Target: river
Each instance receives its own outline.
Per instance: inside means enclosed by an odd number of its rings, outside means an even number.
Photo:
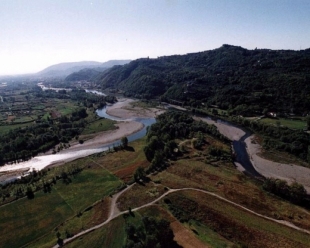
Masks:
[[[0,167],[0,173],[2,172],[18,170],[25,170],[29,169],[29,171],[33,170],[33,169],[37,170],[41,170],[46,167],[53,164],[58,163],[71,161],[83,157],[88,156],[92,154],[99,153],[107,150],[111,147],[121,144],[121,140],[116,140],[116,141],[99,146],[94,149],[87,149],[76,151],[72,151],[64,150],[59,153],[55,154],[37,156],[27,161],[22,162],[14,164],[8,164]],[[104,108],[96,111],[99,117],[107,118],[118,121],[134,121],[139,122],[143,124],[143,128],[137,132],[127,136],[129,142],[139,139],[145,136],[147,127],[155,123],[155,118],[135,118],[123,120],[123,119],[108,115],[106,112],[107,108]],[[1,183],[14,180],[16,177],[15,175],[14,177],[8,178],[4,181],[0,182]]]
[[[201,115],[200,119],[205,122],[209,124],[213,124],[218,127],[219,132],[232,141],[232,148],[235,154],[235,160],[234,162],[237,168],[244,173],[252,176],[258,178],[264,178],[254,167],[249,157],[246,147],[245,139],[246,139],[252,135],[252,133],[245,129],[239,126],[237,126],[231,123],[217,118],[213,118],[202,116]]]
[[[116,146],[121,144],[121,140],[116,140],[116,141],[103,145],[97,147],[93,149],[85,149],[76,151],[64,150],[57,154],[45,155],[37,156],[27,161],[9,165],[10,164],[0,167],[0,173],[6,171],[21,170],[25,170],[29,169],[30,172],[33,169],[37,170],[41,170],[46,167],[53,164],[58,163],[66,162],[70,161],[93,154],[102,152],[107,150],[111,147]],[[235,161],[243,167],[242,171],[252,176],[262,178],[262,175],[257,172],[253,166],[249,158],[246,148],[245,139],[250,136],[250,132],[244,131],[245,133],[242,137],[234,140],[232,140],[232,145],[236,155]],[[96,112],[98,116],[105,118],[111,119],[117,121],[134,121],[139,122],[143,124],[143,129],[137,132],[127,136],[129,142],[139,139],[145,136],[147,127],[155,123],[155,118],[138,118],[124,119],[112,116],[110,116],[107,112],[108,107],[102,109],[98,109]],[[217,123],[221,123],[227,127],[234,128],[240,131],[240,127],[237,127],[225,121],[219,119],[214,121]],[[211,120],[208,116],[201,119],[207,122]],[[13,178],[8,179],[11,180],[15,180],[16,176]],[[96,92],[89,91],[88,92],[94,93]]]

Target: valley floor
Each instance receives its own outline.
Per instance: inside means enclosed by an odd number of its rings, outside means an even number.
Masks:
[[[260,155],[262,147],[255,141],[255,135],[252,135],[245,140],[247,151],[251,161],[255,169],[262,175],[266,177],[271,177],[285,180],[290,183],[297,182],[303,184],[309,195],[310,191],[310,169],[305,167],[294,164],[289,164],[274,162],[261,157]],[[217,122],[213,120],[203,119],[205,121],[210,124],[214,124],[218,128],[219,132],[225,136],[232,141],[235,140],[239,140],[245,133],[244,131],[236,127],[230,126],[223,123]],[[241,164],[236,164],[237,168],[241,171],[243,171]]]

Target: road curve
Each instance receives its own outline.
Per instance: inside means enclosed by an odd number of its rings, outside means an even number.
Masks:
[[[180,191],[186,191],[188,190],[200,192],[213,196],[228,203],[240,208],[248,212],[257,216],[265,219],[291,228],[305,233],[310,234],[310,231],[296,226],[294,224],[287,221],[279,220],[260,214],[245,207],[216,194],[205,190],[193,188],[180,188],[176,189],[170,189],[162,195],[155,200],[151,202],[138,207],[131,210],[132,212],[137,211],[143,208],[148,207],[154,204],[169,194]],[[64,245],[84,235],[102,227],[107,224],[112,220],[124,214],[130,212],[127,210],[120,212],[117,207],[116,202],[120,195],[121,195],[132,187],[134,184],[131,185],[113,196],[111,204],[110,213],[108,219],[102,223],[92,227],[77,234],[70,238],[62,240]],[[58,245],[58,244],[52,247],[57,248],[61,246]]]

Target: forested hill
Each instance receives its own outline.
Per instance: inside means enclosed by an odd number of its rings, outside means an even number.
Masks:
[[[99,68],[86,68],[81,70],[77,72],[75,72],[69,75],[65,78],[65,81],[76,81],[85,80],[90,81],[95,79],[99,74],[107,69],[108,68],[103,68],[97,67]]]
[[[116,66],[102,73],[97,79],[97,83],[104,87],[124,90],[127,96],[142,98],[155,98],[161,96],[163,100],[177,100],[185,104],[198,105],[202,103],[217,105],[223,109],[229,109],[238,114],[260,113],[265,109],[272,111],[281,111],[287,113],[303,114],[309,111],[310,101],[310,49],[298,51],[261,49],[249,50],[237,46],[223,45],[222,47],[209,51],[180,55],[166,56],[155,59],[144,58],[136,60],[122,66]]]

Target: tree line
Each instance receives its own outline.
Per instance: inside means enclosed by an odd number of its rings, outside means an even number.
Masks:
[[[147,143],[144,148],[144,152],[147,159],[151,164],[147,172],[164,169],[167,165],[166,160],[175,158],[178,152],[180,152],[175,139],[180,139],[195,138],[194,147],[199,148],[204,144],[204,133],[220,139],[228,143],[228,139],[218,132],[217,128],[213,125],[209,125],[201,121],[195,121],[192,117],[185,113],[177,111],[168,111],[156,117],[156,123],[149,127],[147,131]]]
[[[302,130],[293,130],[289,128],[285,127],[279,127],[273,126],[257,121],[249,120],[245,118],[239,117],[231,117],[230,120],[252,130],[257,133],[261,134],[263,137],[263,146],[266,150],[272,148],[280,151],[284,151],[289,153],[300,158],[301,159],[310,163],[310,135]]]
[[[107,101],[111,102],[116,101],[116,97],[106,96],[100,96],[93,94],[86,93],[84,90],[74,90],[67,93],[51,91],[53,90],[42,91],[40,87],[34,86],[31,91],[36,97],[45,98],[45,97],[62,99],[63,98],[68,99],[74,102],[82,102],[84,106],[80,107],[76,110],[67,115],[60,116],[55,118],[49,117],[45,119],[42,118],[26,126],[13,129],[2,135],[0,142],[0,164],[11,162],[25,161],[35,156],[39,153],[48,151],[60,143],[66,144],[73,138],[79,136],[87,124],[87,107],[93,108],[94,106],[101,107],[105,106]]]

